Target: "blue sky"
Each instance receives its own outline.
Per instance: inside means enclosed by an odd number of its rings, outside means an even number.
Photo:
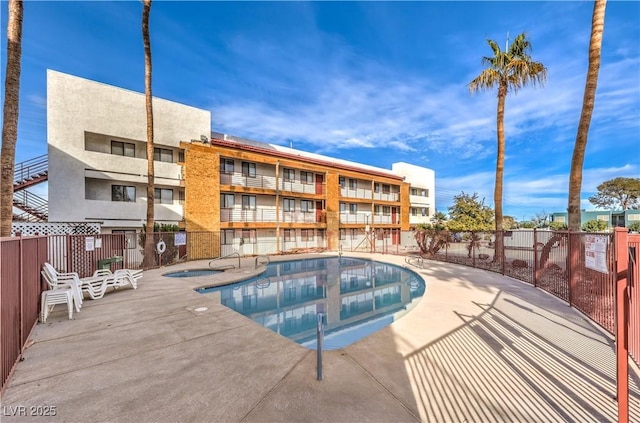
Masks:
[[[492,205],[496,148],[496,91],[469,95],[467,84],[482,71],[481,57],[491,53],[485,39],[494,39],[503,47],[507,38],[525,31],[533,46],[532,57],[548,67],[548,81],[542,88],[525,88],[507,97],[505,122],[506,144],[504,212],[524,221],[541,212],[564,211],[567,204],[568,176],[584,89],[593,2],[182,2],[154,1],[150,21],[153,62],[153,95],[212,111],[212,130],[387,168],[397,160],[435,169],[437,210],[444,211],[459,192],[477,193]],[[140,26],[141,2],[26,2],[24,11],[21,100],[17,162],[46,153],[46,68],[137,91],[144,92],[144,60]],[[610,1],[607,6],[601,70],[584,167],[583,208],[594,209],[587,200],[599,183],[618,176],[640,177],[640,2]],[[2,80],[4,84],[7,3],[2,1]]]

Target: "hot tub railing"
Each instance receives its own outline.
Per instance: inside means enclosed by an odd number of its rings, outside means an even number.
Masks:
[[[216,269],[220,269],[220,267],[213,267],[212,265],[214,262],[233,257],[237,257],[238,259],[238,268],[241,268],[241,257],[239,253],[238,252],[234,252],[225,256],[216,258],[210,261],[209,264],[209,268],[216,270]],[[230,266],[235,267],[234,265],[230,265]]]

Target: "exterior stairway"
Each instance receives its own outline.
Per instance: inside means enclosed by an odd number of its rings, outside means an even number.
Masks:
[[[44,222],[48,221],[48,204],[47,200],[28,191],[27,188],[46,181],[48,178],[48,164],[47,155],[43,155],[38,157],[16,164],[14,172],[14,185],[13,206],[18,209],[24,212],[20,214],[14,214],[14,220],[19,221]]]

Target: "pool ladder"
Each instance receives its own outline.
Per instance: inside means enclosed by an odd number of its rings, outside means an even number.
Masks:
[[[422,268],[423,268],[423,258],[420,256],[407,256],[409,257],[405,257],[405,261],[407,264]]]
[[[216,258],[210,261],[209,264],[209,268],[216,270],[220,270],[224,268],[235,268],[235,266],[233,265],[214,267],[212,265],[214,262],[228,258],[235,257],[239,258],[238,259],[238,268],[241,268],[241,257],[239,253],[238,252],[234,252],[225,256]]]
[[[268,256],[258,256],[255,258],[255,262],[254,269],[257,269],[259,264],[264,264],[266,267],[266,265],[270,264],[270,260]],[[263,262],[259,263],[259,262],[261,258]],[[266,259],[266,263],[265,261]]]

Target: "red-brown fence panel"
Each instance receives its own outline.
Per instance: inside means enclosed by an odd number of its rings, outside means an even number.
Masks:
[[[26,341],[38,319],[41,287],[40,271],[47,257],[47,237],[14,237],[0,239],[0,375],[3,389],[21,355]]]
[[[629,312],[628,335],[629,354],[639,366],[640,364],[640,234],[630,234],[628,238],[629,267],[628,268],[628,308]]]

